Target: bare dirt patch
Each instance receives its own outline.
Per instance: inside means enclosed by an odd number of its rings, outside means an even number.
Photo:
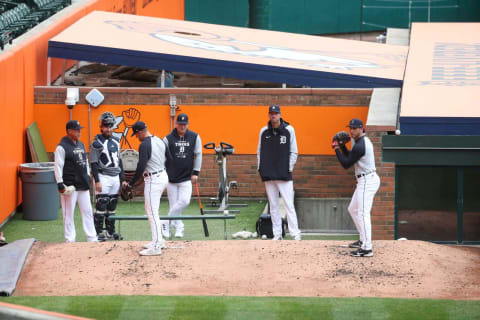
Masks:
[[[19,296],[132,295],[218,295],[241,296],[309,296],[332,297],[392,297],[415,298],[466,299],[480,300],[480,248],[474,248],[440,245],[419,241],[374,241],[375,256],[370,258],[355,258],[348,255],[350,249],[341,247],[348,243],[344,241],[288,241],[232,240],[220,241],[168,242],[170,248],[164,249],[162,256],[140,257],[138,253],[144,243],[123,241],[100,243],[35,243],[28,257],[14,295]]]

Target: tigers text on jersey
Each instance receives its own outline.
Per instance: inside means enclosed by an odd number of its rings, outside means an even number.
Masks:
[[[169,149],[173,159],[167,162],[167,171],[170,183],[180,183],[191,179],[192,174],[193,174],[198,176],[201,167],[202,157],[202,147],[201,140],[198,134],[190,130],[187,130],[184,136],[179,136],[175,128],[171,133],[164,138],[164,140]]]

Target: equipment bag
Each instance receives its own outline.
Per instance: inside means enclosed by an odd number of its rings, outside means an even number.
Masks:
[[[257,234],[260,238],[262,235],[266,235],[268,239],[269,238],[273,238],[273,231],[271,217],[270,215],[266,213],[262,213],[256,223],[256,228]],[[286,223],[284,219],[282,219],[282,237],[285,237],[285,227]]]

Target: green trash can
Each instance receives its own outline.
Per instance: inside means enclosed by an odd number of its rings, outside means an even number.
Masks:
[[[53,220],[58,219],[59,211],[59,195],[54,175],[54,162],[44,162],[40,163],[26,163],[20,165],[20,175],[22,182],[23,206],[23,218],[27,220]]]

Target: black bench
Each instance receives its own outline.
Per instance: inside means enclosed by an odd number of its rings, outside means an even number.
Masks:
[[[227,236],[226,219],[235,219],[237,216],[228,214],[226,215],[198,215],[190,216],[186,215],[178,216],[159,216],[160,220],[168,220],[170,225],[171,220],[203,220],[201,219],[210,220],[224,220],[224,239],[227,240]],[[148,217],[146,215],[140,216],[128,216],[112,215],[107,218],[113,221],[118,220],[118,233],[121,234],[120,232],[121,228],[120,224],[122,220],[148,220]],[[171,233],[170,238],[171,240]]]

